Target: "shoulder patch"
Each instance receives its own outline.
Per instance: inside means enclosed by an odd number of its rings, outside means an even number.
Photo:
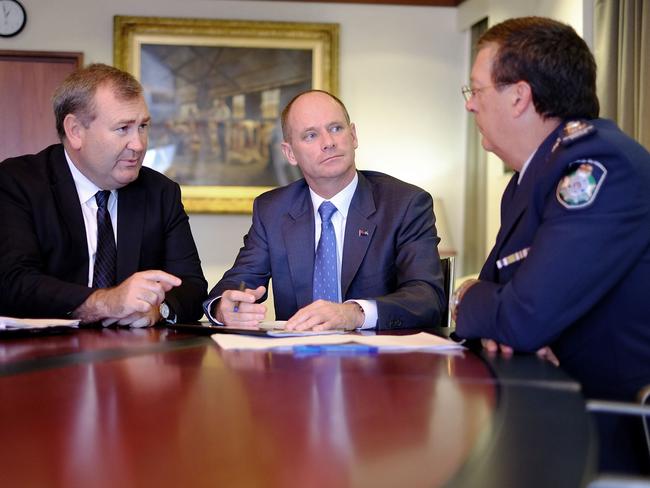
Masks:
[[[568,209],[579,209],[584,208],[590,205],[594,202],[607,174],[607,170],[602,164],[597,161],[586,159],[581,159],[573,162],[569,164],[562,179],[560,181],[556,190],[556,196],[559,203]]]
[[[582,120],[575,120],[566,122],[560,132],[554,146],[553,145],[552,152],[553,152],[561,145],[566,147],[578,140],[583,138],[595,132],[596,128],[589,122]]]

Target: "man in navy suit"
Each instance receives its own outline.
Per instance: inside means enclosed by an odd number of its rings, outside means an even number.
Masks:
[[[495,351],[500,343],[502,352],[552,350],[563,368],[581,382],[585,396],[593,398],[633,400],[640,389],[650,383],[650,227],[650,153],[608,120],[598,119],[599,103],[596,94],[596,64],[586,44],[571,27],[546,18],[510,19],[489,29],[478,42],[478,53],[471,75],[471,86],[464,89],[467,110],[473,113],[482,136],[483,147],[499,156],[515,172],[504,193],[501,205],[501,225],[495,244],[476,281],[467,282],[455,293],[457,334],[468,339],[482,338],[488,348]],[[609,470],[647,470],[647,453],[644,446],[635,447],[631,439],[642,430],[639,424],[627,430],[620,419],[601,418],[601,468]]]
[[[192,321],[200,319],[207,288],[187,216],[183,209],[178,185],[159,173],[142,167],[150,119],[141,86],[130,74],[102,64],[95,64],[72,73],[56,91],[53,101],[57,128],[62,144],[53,145],[36,154],[7,159],[0,166],[0,314],[21,317],[51,317],[78,318],[84,323],[118,324],[139,327],[153,325],[162,318],[171,321]],[[111,216],[102,220],[105,239],[99,238],[98,194],[103,194],[104,210]],[[106,265],[97,265],[100,245],[109,250]]]
[[[268,283],[272,278],[276,319],[288,320],[287,328],[298,330],[340,328],[400,328],[433,326],[438,324],[445,299],[431,196],[421,189],[381,173],[355,170],[356,131],[342,102],[327,92],[312,90],[298,95],[285,108],[282,115],[283,151],[289,163],[301,169],[304,179],[266,193],[255,200],[252,225],[233,266],[213,289],[204,305],[207,316],[216,323],[240,327],[256,326],[265,317],[266,307],[261,303],[266,297]],[[329,201],[335,208],[331,221],[336,240],[333,296],[329,299],[315,299],[314,272],[323,225],[319,207]],[[246,288],[240,292],[240,282]]]

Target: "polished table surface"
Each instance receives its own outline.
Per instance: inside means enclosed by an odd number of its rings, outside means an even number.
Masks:
[[[57,335],[0,339],[0,487],[125,487],[136,486],[241,487],[581,487],[593,476],[595,457],[593,431],[577,384],[552,365],[535,357],[489,358],[467,351],[451,354],[413,353],[384,353],[373,355],[328,354],[296,358],[291,352],[222,351],[209,337],[156,328],[136,330],[110,328],[83,330]]]

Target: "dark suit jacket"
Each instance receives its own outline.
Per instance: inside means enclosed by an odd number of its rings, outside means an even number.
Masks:
[[[381,173],[360,170],[358,185],[350,205],[346,226],[342,263],[341,290],[343,299],[372,299],[377,301],[379,329],[435,326],[439,324],[441,307],[445,297],[437,245],[439,240],[436,234],[431,196],[421,189]],[[315,242],[313,207],[307,184],[303,179],[286,186],[270,191],[257,198],[254,203],[253,222],[234,264],[209,294],[213,299],[229,289],[237,289],[241,280],[250,288],[266,285],[272,277],[276,319],[285,321],[303,307],[311,303]]]
[[[588,397],[632,399],[641,387],[650,382],[650,209],[650,154],[640,145],[625,135],[610,120],[592,120],[595,131],[574,141],[566,140],[553,150],[559,130],[549,136],[535,154],[518,187],[515,174],[503,196],[501,212],[502,222],[495,245],[480,274],[481,282],[469,289],[460,303],[456,334],[468,338],[490,338],[523,351],[532,351],[550,344],[563,368],[581,382]],[[566,208],[560,202],[555,190],[572,163],[584,160],[600,163],[607,173],[593,203],[582,208]],[[528,257],[498,270],[496,261],[525,248],[530,248]]]
[[[77,191],[60,143],[49,147],[37,154],[8,159],[0,164],[0,296],[0,315],[24,317],[64,317],[86,300],[93,290],[88,287],[88,254],[85,228]],[[202,314],[201,305],[207,289],[196,247],[191,234],[188,218],[182,207],[179,186],[161,174],[143,167],[137,180],[118,191],[117,278],[119,283],[139,270],[162,269],[183,279],[183,284],[167,293],[166,300],[177,314],[180,321],[197,321]]]

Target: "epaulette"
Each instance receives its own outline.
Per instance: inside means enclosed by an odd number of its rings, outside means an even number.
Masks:
[[[594,125],[586,121],[580,120],[575,120],[566,122],[559,135],[552,150],[555,151],[559,145],[568,146],[578,140],[588,136],[596,131]]]

